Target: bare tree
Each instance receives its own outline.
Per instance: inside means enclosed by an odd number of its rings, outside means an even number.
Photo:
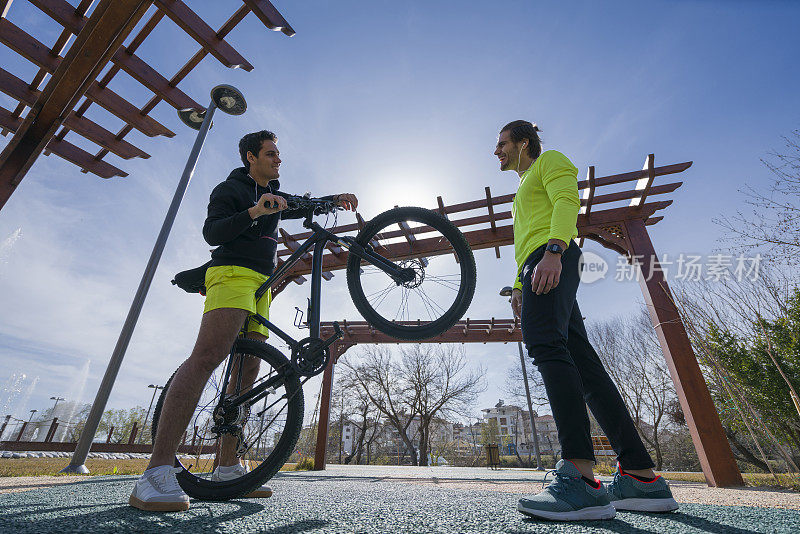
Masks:
[[[508,369],[506,378],[503,389],[512,399],[512,402],[517,403],[522,406],[527,406],[527,400],[524,387],[523,372],[521,364],[515,357],[515,364]],[[541,376],[534,364],[530,361],[526,368],[530,387],[532,404],[537,408],[549,406],[549,402]]]
[[[484,373],[483,369],[466,371],[467,362],[463,346],[459,345],[444,345],[414,344],[403,348],[400,366],[404,381],[413,392],[416,399],[419,419],[419,449],[420,465],[427,465],[428,447],[430,440],[431,423],[435,417],[447,418],[463,412],[474,403],[478,394],[485,389]]]
[[[466,371],[466,359],[463,348],[450,345],[439,346],[416,344],[401,348],[400,358],[393,358],[386,347],[374,346],[365,346],[359,358],[353,356],[343,359],[343,365],[348,381],[356,386],[385,418],[387,423],[396,429],[412,459],[412,465],[427,465],[431,428],[431,424],[435,417],[448,418],[465,412],[485,387],[482,369]],[[418,422],[414,435],[410,435],[409,429],[414,421]]]
[[[367,388],[370,384],[360,381],[346,366],[346,371],[339,380],[339,389],[342,396],[343,413],[347,413],[348,418],[356,429],[355,446],[350,455],[346,458],[345,463],[349,463],[354,455],[356,464],[360,464],[365,447],[368,449],[375,437],[377,430],[380,426],[380,412],[371,400],[370,393]],[[378,391],[373,393],[379,396],[382,394]]]
[[[408,433],[409,427],[417,414],[417,391],[408,388],[403,377],[403,370],[392,358],[387,348],[383,346],[369,345],[363,347],[360,358],[349,352],[340,362],[346,376],[345,380],[358,385],[370,402],[398,432],[399,436],[412,459],[412,465],[418,465],[417,451]]]
[[[745,212],[739,211],[733,216],[722,215],[714,221],[730,232],[723,240],[733,243],[740,252],[758,252],[768,259],[781,264],[796,265],[800,257],[800,130],[795,130],[788,136],[783,138],[785,142],[785,148],[783,153],[774,152],[770,154],[771,158],[760,160],[773,176],[771,185],[766,192],[761,188],[748,187],[739,191],[745,195],[749,210]]]
[[[663,464],[663,440],[661,434],[675,395],[674,388],[646,309],[642,309],[636,316],[627,319],[617,318],[602,322],[589,324],[588,333],[604,365],[617,386],[623,399],[642,438],[655,454],[656,469],[661,469]]]

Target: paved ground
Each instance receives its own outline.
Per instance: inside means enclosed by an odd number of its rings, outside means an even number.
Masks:
[[[672,484],[682,509],[675,513],[662,515],[619,512],[615,520],[576,524],[542,522],[526,519],[515,510],[518,487],[537,492],[543,474],[532,471],[440,468],[352,467],[331,466],[327,472],[283,472],[271,482],[276,494],[270,499],[243,500],[224,503],[193,502],[190,511],[176,514],[147,514],[126,506],[133,477],[107,477],[85,478],[62,485],[0,495],[0,533],[143,532],[230,532],[234,533],[347,532],[383,533],[388,532],[501,532],[505,533],[548,532],[662,533],[705,532],[735,534],[754,532],[800,532],[800,512],[796,494],[750,490],[703,490],[693,485]],[[713,500],[737,505],[727,506],[696,503],[704,493],[713,494]]]

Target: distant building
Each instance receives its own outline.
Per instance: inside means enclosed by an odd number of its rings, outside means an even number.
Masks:
[[[483,414],[483,422],[487,424],[494,420],[499,431],[499,438],[504,445],[516,443],[521,454],[533,449],[533,444],[530,419],[528,410],[515,405],[506,405],[501,398],[494,407],[481,410]],[[560,450],[555,423],[552,415],[539,416],[534,412],[540,452],[544,454],[559,454]]]

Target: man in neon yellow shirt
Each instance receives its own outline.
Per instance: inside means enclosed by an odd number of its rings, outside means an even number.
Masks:
[[[519,499],[518,510],[526,515],[557,520],[606,519],[614,517],[616,509],[658,512],[675,510],[677,506],[666,482],[652,471],[653,463],[638,434],[622,399],[588,339],[576,296],[579,283],[581,250],[573,240],[578,234],[576,225],[580,207],[577,185],[577,169],[563,153],[553,150],[542,153],[537,125],[519,120],[502,127],[494,154],[499,158],[501,170],[513,170],[519,175],[520,183],[513,204],[515,255],[517,263],[517,276],[512,294],[512,311],[520,318],[524,343],[541,374],[557,427],[562,459],[556,466],[557,478],[539,495]],[[593,474],[594,457],[586,404],[590,407],[617,454],[618,466],[614,481],[606,488]]]

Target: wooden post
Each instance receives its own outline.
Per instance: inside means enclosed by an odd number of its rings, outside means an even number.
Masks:
[[[54,418],[52,422],[44,440],[44,442],[49,443],[53,440],[56,430],[58,426],[58,418]]]
[[[133,424],[129,438],[128,443],[130,445],[134,444],[136,436],[138,432],[138,421],[134,421]]]
[[[5,432],[7,426],[9,421],[10,421],[11,415],[6,415],[5,419],[2,425],[2,427],[0,427],[0,440],[2,440],[2,437]]]
[[[315,449],[314,470],[325,470],[326,462],[327,445],[329,426],[329,420],[332,388],[334,367],[334,361],[339,350],[339,343],[335,342],[331,347],[331,357],[323,375],[317,438]]]
[[[624,222],[632,249],[631,253],[640,261],[641,275],[639,280],[645,300],[665,358],[708,485],[719,487],[740,486],[745,485],[735,460],[680,316],[671,294],[643,220],[634,219]]]
[[[20,441],[23,434],[27,426],[28,422],[23,422],[19,432],[15,441]]]
[[[318,432],[315,450],[314,470],[324,470],[326,465],[326,457],[328,441],[330,410],[332,391],[334,368],[335,363],[344,352],[354,344],[338,341],[331,344],[331,359],[323,374],[323,384],[320,403],[320,411],[318,425]]]

